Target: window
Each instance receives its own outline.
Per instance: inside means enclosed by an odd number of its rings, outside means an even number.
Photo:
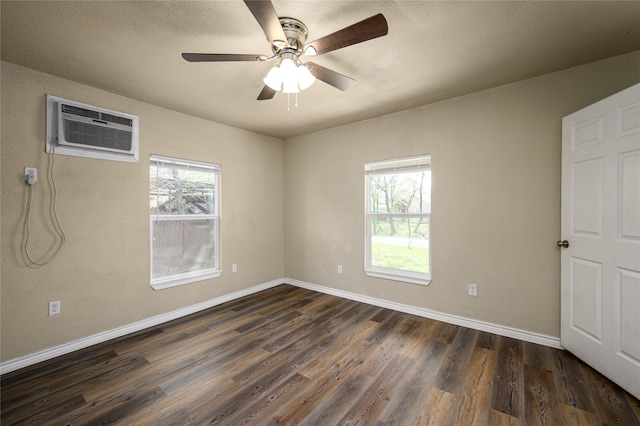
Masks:
[[[431,174],[429,154],[421,156],[365,163],[366,199],[366,215],[365,272],[370,276],[408,282],[418,284],[429,284],[431,277],[430,250]]]
[[[219,183],[220,165],[204,163],[152,155],[150,166],[150,218],[151,240],[151,286],[157,290],[220,276],[219,261]]]

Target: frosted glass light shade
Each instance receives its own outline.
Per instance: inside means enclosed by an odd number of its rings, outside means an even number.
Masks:
[[[308,68],[302,65],[296,69],[296,75],[299,87],[300,90],[304,90],[311,86],[315,82],[316,78],[310,72]]]
[[[286,58],[282,60],[280,64],[280,68],[284,74],[295,72],[296,66],[293,60]]]
[[[267,75],[263,80],[265,84],[275,91],[280,91],[282,84],[283,80],[282,73],[281,69],[276,66],[271,69]]]
[[[285,93],[298,93],[299,91],[298,84],[296,80],[294,79],[288,79],[290,80],[285,80],[283,83],[283,87],[282,92]]]

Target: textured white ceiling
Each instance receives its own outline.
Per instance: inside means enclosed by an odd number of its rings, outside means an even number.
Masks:
[[[272,1],[279,15],[297,18],[309,27],[309,40],[314,40],[380,12],[388,19],[389,35],[315,57],[312,61],[358,80],[352,89],[342,92],[319,81],[298,96],[299,107],[287,112],[287,96],[280,93],[271,101],[255,100],[263,86],[262,79],[273,64],[252,62],[188,63],[179,54],[185,52],[271,54],[270,47],[262,30],[242,1],[99,1],[42,2],[1,0],[1,55],[4,60],[163,107],[280,138],[286,138],[398,111],[634,51],[640,49],[640,1],[563,2],[351,1]]]

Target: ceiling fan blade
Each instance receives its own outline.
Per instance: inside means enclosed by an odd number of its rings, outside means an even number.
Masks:
[[[355,80],[351,78],[314,63],[309,62],[304,65],[311,65],[310,71],[313,76],[322,81],[343,91],[348,90],[354,83],[355,85]]]
[[[288,46],[288,42],[280,23],[279,18],[271,1],[267,0],[244,0],[245,5],[249,8],[254,17],[262,28],[270,43],[274,43],[274,40],[279,40],[284,42],[285,46]]]
[[[273,98],[276,92],[276,91],[269,87],[270,86],[265,85],[258,97],[257,100],[269,100]]]
[[[198,53],[182,53],[182,57],[186,60],[190,62],[212,62],[235,61],[257,61],[259,57],[264,55],[240,54],[220,54]]]
[[[385,18],[382,14],[378,14],[350,26],[309,43],[305,47],[305,51],[308,46],[313,46],[317,54],[321,54],[379,37],[383,36],[388,34],[388,26]]]

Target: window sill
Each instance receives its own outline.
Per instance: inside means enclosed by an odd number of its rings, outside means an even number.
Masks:
[[[431,284],[431,277],[422,275],[392,271],[385,271],[369,269],[364,269],[367,276],[378,278],[403,282],[414,284],[423,285],[425,286]]]
[[[160,290],[205,280],[221,276],[223,270],[207,270],[209,271],[194,273],[189,273],[177,275],[151,281],[151,287],[155,290]]]

